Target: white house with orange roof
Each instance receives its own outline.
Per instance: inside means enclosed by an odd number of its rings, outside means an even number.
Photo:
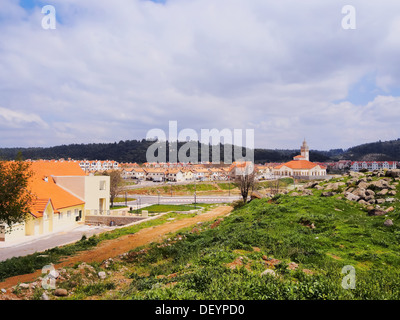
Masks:
[[[89,175],[82,170],[78,162],[40,161],[34,161],[29,164],[33,174],[29,182],[29,189],[36,198],[31,207],[31,211],[29,216],[25,222],[14,226],[10,229],[7,225],[0,229],[0,241],[9,241],[21,239],[25,237],[49,234],[52,232],[66,230],[84,222],[86,214],[95,212],[99,213],[109,211],[110,179],[108,176],[99,176]]]
[[[309,161],[309,147],[304,139],[301,149],[301,155],[295,156],[293,160],[279,165],[274,167],[272,171],[275,176],[282,177],[292,177],[308,179],[322,179],[326,178],[326,167],[321,164],[317,164]]]

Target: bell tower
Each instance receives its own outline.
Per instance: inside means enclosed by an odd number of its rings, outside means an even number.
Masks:
[[[305,160],[309,161],[309,148],[305,139],[304,139],[303,143],[301,147],[301,155]]]

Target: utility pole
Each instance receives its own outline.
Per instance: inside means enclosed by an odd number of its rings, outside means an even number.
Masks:
[[[195,191],[194,192],[194,198],[195,210],[196,208],[196,181],[195,179],[194,187]]]

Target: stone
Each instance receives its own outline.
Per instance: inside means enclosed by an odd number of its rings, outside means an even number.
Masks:
[[[381,216],[386,214],[386,211],[379,209],[375,209],[377,208],[370,210],[368,212],[368,216]]]
[[[298,264],[294,262],[290,262],[288,266],[288,269],[291,270],[295,270],[297,269],[299,265]]]
[[[49,275],[50,279],[51,278],[57,279],[59,276],[59,272],[56,270],[54,269],[50,271],[48,275]]]
[[[391,219],[387,219],[384,223],[385,224],[383,225],[388,227],[393,225],[393,221]]]
[[[388,192],[388,194],[393,196],[397,194],[398,193],[394,190],[392,190]]]
[[[41,297],[41,300],[50,300],[47,294],[44,292]]]
[[[325,197],[331,197],[336,194],[333,192],[324,192],[320,194],[322,195],[320,196]]]
[[[382,196],[383,196],[387,194],[389,190],[388,189],[384,189],[380,191],[376,194]]]
[[[383,204],[385,201],[385,199],[376,199],[376,203],[379,204]]]
[[[386,212],[390,212],[394,211],[394,207],[392,206],[390,207],[385,210]]]
[[[367,189],[369,185],[367,182],[363,181],[358,184],[358,188],[365,189]]]
[[[7,292],[6,289],[2,288],[1,291],[2,293],[6,293]]]
[[[27,289],[30,287],[29,284],[24,283],[20,283],[19,286],[20,288]]]
[[[358,201],[359,204],[363,205],[367,206],[366,205],[370,204],[370,203],[362,199]]]
[[[61,297],[66,296],[68,295],[68,291],[66,289],[58,288],[57,290],[56,288],[53,294],[56,296],[57,296]]]
[[[290,196],[295,197],[295,196],[299,196],[299,193],[295,192],[292,192],[290,195]]]
[[[385,202],[391,203],[395,201],[395,198],[386,198]]]
[[[269,275],[274,276],[276,276],[276,274],[274,270],[270,269],[267,269],[261,273],[261,276]]]
[[[106,273],[103,271],[102,271],[98,272],[98,274],[99,278],[104,279],[106,278]]]
[[[361,198],[360,197],[352,193],[346,193],[345,196],[347,200],[352,201],[357,201]]]
[[[370,196],[374,197],[375,196],[375,192],[373,190],[367,189],[365,192],[366,196]]]

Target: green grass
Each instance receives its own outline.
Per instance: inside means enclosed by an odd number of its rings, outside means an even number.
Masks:
[[[120,296],[125,299],[341,299],[399,299],[400,269],[400,220],[398,207],[386,216],[369,217],[359,205],[333,197],[328,198],[315,195],[307,197],[276,196],[271,203],[266,200],[254,200],[249,204],[235,211],[216,228],[210,228],[211,223],[205,223],[200,227],[203,231],[199,233],[191,233],[191,227],[177,234],[185,236],[185,240],[179,241],[167,246],[152,245],[145,255],[134,255],[125,263],[134,270],[141,270],[140,274],[135,272],[131,275],[132,283]],[[356,271],[356,289],[345,290],[341,285],[344,275],[340,272],[345,265],[352,265]],[[264,269],[263,256],[278,259],[282,262],[275,267],[276,277],[259,275]],[[233,270],[226,266],[240,256],[247,268],[243,266]],[[299,265],[298,270],[289,270],[285,267],[293,261]],[[386,227],[382,224],[388,217],[394,221],[393,227]],[[306,274],[303,269],[311,270],[313,275]],[[168,278],[169,274],[176,274],[172,279]],[[310,228],[311,223],[315,224],[315,229]],[[260,252],[254,251],[253,247],[259,248]]]
[[[146,210],[150,213],[159,213],[173,211],[179,212],[182,211],[186,211],[195,210],[195,206],[194,204],[180,205],[171,205],[159,204],[161,205],[155,204],[157,205],[152,205],[148,207],[142,208],[144,209],[139,209],[139,212],[143,212],[141,211]],[[200,209],[200,208],[205,206],[209,206],[210,205],[200,204],[196,204],[196,209]],[[132,212],[137,212],[137,210],[134,210],[134,206],[131,208],[133,208]]]
[[[160,225],[168,221],[167,219],[172,218],[177,220],[195,216],[195,214],[181,214],[173,212],[152,220],[128,227],[116,229],[112,231],[103,233],[86,238],[84,235],[81,240],[69,245],[54,248],[21,257],[14,257],[0,262],[0,279],[1,281],[9,277],[15,276],[23,274],[32,273],[51,263],[55,264],[60,261],[61,258],[73,255],[81,251],[87,250],[94,247],[102,241],[113,239],[126,235],[135,233],[144,228]]]

